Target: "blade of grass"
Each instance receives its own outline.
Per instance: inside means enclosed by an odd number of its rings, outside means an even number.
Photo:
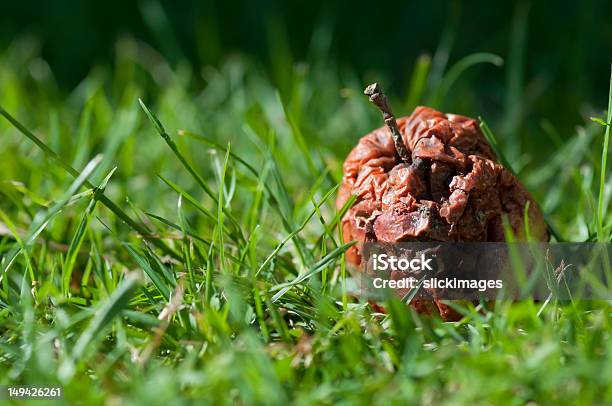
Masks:
[[[611,67],[611,72],[609,92],[607,117],[606,120],[608,124],[605,127],[601,165],[600,179],[598,200],[597,217],[597,233],[598,241],[603,241],[609,239],[604,237],[603,225],[604,217],[604,194],[607,165],[607,160],[610,137],[610,127],[609,123],[612,123],[612,65]]]
[[[103,193],[106,186],[109,180],[115,171],[116,167],[104,178],[102,182],[94,192],[91,201],[83,214],[76,231],[71,240],[62,269],[62,274],[64,294],[68,296],[70,283],[75,263],[82,244],[91,220],[93,216],[97,201],[95,198],[95,193]]]
[[[132,293],[138,285],[138,278],[134,275],[130,273],[107,300],[99,304],[94,312],[94,316],[88,326],[80,336],[72,350],[70,358],[65,361],[60,367],[59,376],[66,381],[70,379],[74,373],[74,363],[82,360],[88,347],[106,328],[114,318],[121,315],[121,313],[125,308]]]
[[[146,257],[142,254],[136,251],[132,244],[126,243],[121,244],[126,248],[128,252],[132,257],[138,264],[151,280],[157,289],[162,295],[166,301],[168,301],[172,290],[170,286],[165,282],[151,266],[149,262]]]
[[[286,119],[289,123],[294,140],[301,152],[299,155],[306,161],[307,166],[312,173],[321,173],[320,159],[317,159],[319,165],[315,164],[313,157],[313,153],[310,149],[306,141],[299,125],[293,115],[286,106],[282,103],[280,95],[278,92],[276,93],[278,101],[281,105],[285,114]]]
[[[166,131],[162,124],[159,120],[145,104],[141,99],[138,100],[147,117],[151,121],[159,135],[161,136],[184,167],[192,176],[208,196],[213,200],[215,204],[219,205],[218,197],[215,194],[180,151],[174,141]],[[235,228],[238,235],[243,242],[246,241],[240,225],[227,208],[221,206],[221,209],[233,225]]]
[[[450,53],[454,43],[461,12],[460,2],[456,1],[453,1],[448,12],[447,20],[443,29],[438,46],[433,56],[431,72],[429,79],[428,88],[431,93],[438,88],[442,79],[447,66]]]
[[[270,187],[269,183],[261,181],[261,185],[265,188],[273,207],[277,212],[280,217],[284,227],[285,227],[286,231],[291,232],[292,228],[290,223],[285,215],[275,194]],[[201,135],[185,130],[179,130],[179,134],[188,136],[201,142],[223,153],[228,153],[227,149],[223,146],[215,141]],[[235,160],[241,164],[259,181],[262,177],[261,171],[257,171],[252,165],[238,155],[233,152],[230,152],[230,156]]]
[[[496,138],[487,124],[482,117],[479,117],[480,127],[485,137],[491,146],[497,156],[498,159],[506,169],[507,169],[515,176],[517,176],[516,173],[509,162],[504,155],[500,148]],[[559,242],[566,241],[557,230],[546,214],[542,214],[544,215],[544,219],[552,236]]]
[[[518,131],[524,105],[523,90],[524,62],[525,50],[527,42],[528,17],[529,13],[529,2],[521,1],[516,3],[514,14],[511,25],[511,30],[509,51],[507,60],[506,81],[504,107],[504,121],[501,132],[509,142],[507,142],[508,157],[514,161],[520,159],[521,145],[520,133]]]
[[[29,130],[5,110],[0,105],[0,114],[16,128],[20,132],[34,143],[64,170],[73,177],[76,178],[79,176],[79,172],[63,160],[60,156]],[[103,194],[98,194],[97,199],[102,203],[118,217],[131,227],[134,230],[144,237],[148,235],[149,231],[142,225],[135,221],[113,202]],[[167,254],[175,258],[179,258],[179,254],[169,247],[161,240],[154,238],[150,238],[151,242]],[[93,184],[87,181],[83,184],[90,189],[96,188]]]
[[[336,213],[334,217],[331,222],[327,226],[325,232],[321,234],[317,240],[316,245],[320,245],[325,235],[333,235],[335,229],[338,224],[339,229],[341,229],[341,225],[339,223],[346,213],[353,205],[357,199],[357,195],[352,195]]]
[[[145,212],[146,215],[161,222],[162,223],[178,231],[183,231],[181,226],[171,221],[153,213]],[[192,238],[199,241],[208,246],[212,243],[201,236],[195,234],[190,230],[187,235]]]
[[[159,178],[171,188],[175,191],[181,195],[197,209],[213,222],[217,222],[217,216],[210,211],[201,204],[191,195],[179,186],[167,179],[161,175],[158,175]],[[236,242],[243,241],[241,237],[227,228],[224,223],[223,228],[224,232],[231,236]]]
[[[344,244],[333,250],[326,256],[319,261],[308,271],[289,282],[277,285],[269,290],[272,291],[281,290],[272,297],[271,301],[275,302],[279,299],[293,287],[314,275],[320,272],[328,266],[346,251],[347,249],[356,244],[356,240],[348,243]]]
[[[497,157],[504,167],[508,169],[512,174],[516,176],[516,173],[510,163],[506,158],[501,149],[498,143],[496,138],[488,125],[483,118],[479,116],[479,125],[485,137],[491,146]]]
[[[306,217],[299,227],[292,232],[280,242],[270,255],[266,259],[258,269],[255,275],[258,275],[272,260],[284,246],[290,240],[304,229],[312,217],[317,213],[317,209],[338,189],[339,185],[337,185],[329,191],[315,207]]]
[[[68,204],[75,193],[81,188],[88,178],[101,162],[103,156],[99,155],[87,164],[83,171],[79,174],[59,201],[46,211],[36,215],[29,228],[27,235],[24,239],[24,243],[25,247],[29,246],[43,230],[55,215],[56,215]],[[2,258],[2,268],[0,271],[0,275],[4,274],[12,264],[14,260],[21,251],[20,246],[15,246],[6,256]]]
[[[0,217],[9,230],[11,232],[17,243],[17,248],[15,256],[18,254],[19,250],[24,253],[24,257],[26,261],[26,267],[29,272],[30,276],[33,282],[35,279],[35,275],[34,271],[32,267],[32,261],[29,253],[27,249],[26,245],[20,235],[10,217],[0,208]],[[3,270],[5,269],[5,262],[7,270],[10,265],[9,261],[11,261],[10,256],[12,251],[9,251],[2,259],[0,262]],[[0,272],[0,283],[4,277],[4,271],[1,271]]]
[[[226,266],[225,261],[225,248],[223,236],[224,214],[224,196],[225,180],[228,167],[231,148],[228,142],[227,151],[224,160],[222,169],[219,175],[218,205],[217,219],[218,241],[218,247],[220,265],[222,270],[224,270]]]
[[[492,64],[499,67],[503,65],[503,59],[495,54],[487,53],[474,53],[459,60],[444,76],[432,99],[432,105],[435,107],[439,107],[446,96],[451,87],[461,75],[465,71],[476,64],[487,63]]]
[[[431,67],[431,57],[426,54],[418,56],[412,75],[405,104],[405,108],[407,112],[412,112],[417,105],[421,102],[427,84],[427,80]]]

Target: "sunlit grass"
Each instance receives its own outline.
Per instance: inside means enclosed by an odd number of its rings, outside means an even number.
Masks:
[[[0,383],[63,384],[67,399],[94,404],[119,397],[139,403],[166,404],[172,399],[204,399],[210,402],[282,403],[294,398],[298,403],[451,403],[605,403],[612,399],[610,302],[548,303],[497,303],[494,309],[460,308],[466,317],[456,324],[417,315],[396,299],[386,303],[387,315],[378,314],[357,298],[343,259],[344,245],[337,226],[345,208],[337,211],[334,202],[343,159],[360,136],[380,124],[378,115],[361,95],[362,81],[321,58],[299,65],[288,59],[277,64],[294,67],[281,78],[269,78],[247,59],[230,58],[220,69],[206,69],[204,89],[194,84],[194,72],[184,66],[173,69],[119,54],[116,70],[95,70],[73,93],[58,96],[50,79],[35,79],[19,67],[23,62],[8,54],[0,57],[1,111],[0,132],[2,136],[1,190]],[[517,171],[567,241],[610,240],[610,184],[594,175],[601,172],[602,126],[589,121],[573,135],[564,133],[553,156],[542,156],[540,151],[523,149]],[[463,69],[479,61],[499,64],[499,57],[476,53],[446,70],[433,90],[427,86],[431,74],[428,57],[420,58],[409,90],[393,97],[399,106],[411,106],[431,99],[440,104]],[[512,140],[498,138],[496,147],[502,153]],[[493,133],[501,124],[485,118]],[[486,65],[469,69],[495,69]]]

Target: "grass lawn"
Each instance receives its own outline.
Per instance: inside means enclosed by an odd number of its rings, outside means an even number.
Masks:
[[[126,39],[118,45],[116,65],[97,68],[69,94],[59,90],[45,62],[15,46],[0,56],[0,143],[0,384],[63,384],[66,402],[85,404],[188,404],[194,401],[227,404],[394,404],[612,404],[612,301],[497,303],[492,310],[461,306],[464,318],[456,323],[419,315],[394,298],[384,303],[388,313],[379,314],[356,295],[354,279],[342,256],[349,244],[343,244],[338,225],[342,213],[334,205],[344,158],[361,135],[381,125],[380,116],[361,93],[366,81],[326,57],[325,50],[315,49],[309,62],[294,65],[280,53],[272,76],[248,58],[232,55],[220,68],[196,72],[186,65],[171,67],[144,45]],[[586,119],[572,134],[560,134],[551,119],[531,131],[517,151],[515,140],[499,137],[503,152],[559,233],[566,241],[610,241],[612,183],[601,180],[609,135],[604,106],[596,106],[593,114],[600,122]],[[397,115],[408,115],[418,102],[476,117],[482,113],[460,103],[444,104],[462,78],[462,71],[494,69],[502,62],[492,54],[474,54],[447,68],[439,80],[429,81],[429,59],[417,60],[409,90],[386,86]],[[513,115],[485,120],[494,133],[519,119]]]

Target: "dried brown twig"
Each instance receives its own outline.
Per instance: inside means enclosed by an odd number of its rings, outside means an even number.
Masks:
[[[370,101],[374,103],[381,111],[386,125],[391,131],[397,153],[402,161],[407,162],[411,161],[410,155],[403,141],[402,136],[386,96],[383,92],[381,87],[376,82],[366,87],[364,91],[365,95],[369,96]]]

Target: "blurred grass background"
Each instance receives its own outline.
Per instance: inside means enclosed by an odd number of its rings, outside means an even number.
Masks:
[[[0,363],[0,383],[65,384],[68,401],[88,403],[151,404],[198,399],[228,403],[280,403],[293,399],[304,404],[409,402],[430,404],[499,403],[605,403],[611,399],[610,303],[498,303],[492,311],[472,307],[460,308],[466,318],[455,324],[417,315],[393,298],[386,303],[388,315],[380,315],[353,296],[342,258],[343,247],[335,229],[339,215],[333,203],[343,160],[360,136],[381,125],[380,116],[361,93],[364,85],[376,80],[384,86],[398,115],[409,114],[416,104],[427,104],[451,112],[484,118],[495,133],[507,158],[566,240],[610,240],[612,228],[609,206],[611,182],[600,182],[603,127],[588,118],[606,119],[612,43],[612,6],[606,1],[566,2],[390,2],[381,7],[371,2],[138,2],[8,1],[3,2],[0,18],[0,106],[60,155],[53,160],[7,120],[1,119],[0,206]],[[144,239],[98,201],[100,183],[112,172],[104,193],[148,233]],[[61,165],[87,176],[92,184],[80,187]],[[597,205],[601,195],[603,231],[597,232]],[[163,123],[163,128],[138,104],[139,97]],[[171,297],[183,299],[176,309]]]
[[[84,79],[96,65],[112,65],[117,59],[117,40],[129,38],[150,44],[173,67],[184,61],[191,63],[197,73],[204,66],[220,66],[233,54],[248,56],[273,76],[282,89],[293,63],[308,60],[316,52],[323,52],[341,68],[353,70],[360,76],[384,75],[387,87],[400,94],[408,88],[416,59],[421,55],[435,56],[438,70],[447,59],[451,63],[472,52],[489,52],[501,56],[507,62],[503,69],[481,69],[467,74],[444,103],[450,108],[477,111],[484,115],[499,118],[518,101],[524,104],[518,124],[508,124],[508,128],[524,131],[544,118],[555,121],[562,134],[570,133],[592,102],[601,107],[606,102],[607,71],[612,40],[612,5],[604,0],[572,1],[498,2],[493,6],[488,1],[389,1],[379,5],[364,1],[338,2],[315,1],[303,3],[277,1],[237,2],[150,1],[128,2],[112,0],[103,3],[62,0],[33,2],[8,0],[4,2],[0,19],[0,49],[6,49],[19,37],[31,38],[43,60],[49,63],[54,76],[62,90],[71,89]],[[206,80],[196,73],[194,86],[201,86]]]

